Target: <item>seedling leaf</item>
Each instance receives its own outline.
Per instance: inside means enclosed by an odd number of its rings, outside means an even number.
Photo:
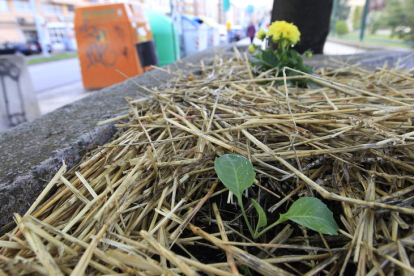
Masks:
[[[265,212],[261,206],[253,199],[251,199],[252,202],[259,216],[258,221],[256,227],[256,233],[258,233],[260,228],[263,227],[265,227],[267,224],[267,217]]]
[[[243,156],[231,154],[227,154],[215,159],[215,170],[221,182],[240,200],[242,196],[243,191],[252,186],[255,176],[255,174],[253,166],[249,160]]]
[[[249,267],[245,266],[246,265],[241,265],[240,268],[243,272],[243,275],[246,276],[253,276],[253,275],[250,270]]]
[[[287,220],[291,220],[301,225],[313,230],[324,234],[337,235],[338,226],[333,218],[332,212],[328,208],[325,204],[320,201],[319,199],[311,197],[303,197],[293,203],[287,213],[281,214],[278,223],[280,223]]]

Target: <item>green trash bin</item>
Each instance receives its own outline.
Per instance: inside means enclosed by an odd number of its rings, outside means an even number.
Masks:
[[[145,13],[150,24],[152,33],[159,62],[159,66],[164,66],[173,63],[179,59],[179,41],[177,32],[175,29],[171,19],[162,13],[151,10],[147,10]]]

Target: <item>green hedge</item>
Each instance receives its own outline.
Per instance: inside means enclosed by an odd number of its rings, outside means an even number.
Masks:
[[[349,32],[347,23],[344,21],[337,21],[335,27],[335,33],[341,36],[347,34]]]

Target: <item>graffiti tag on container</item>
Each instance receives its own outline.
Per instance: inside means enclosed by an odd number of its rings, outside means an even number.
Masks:
[[[85,38],[91,38],[95,41],[92,42],[86,47],[85,54],[88,60],[87,68],[100,64],[106,67],[114,66],[117,62],[118,57],[118,53],[109,46],[111,45],[107,43],[107,35],[105,29],[99,27],[89,23],[88,21],[85,21],[83,25],[78,29],[79,33],[83,34]]]
[[[117,61],[118,55],[116,51],[112,50],[108,44],[93,44],[89,46],[88,46],[85,52],[86,55],[88,59],[89,64],[88,62],[87,68],[89,68],[97,64],[100,64],[106,67],[110,67],[115,65]]]
[[[106,32],[104,29],[91,24],[87,21],[85,21],[83,25],[78,28],[78,32],[82,34],[83,34],[84,37],[92,38],[96,41],[104,41],[106,37]]]

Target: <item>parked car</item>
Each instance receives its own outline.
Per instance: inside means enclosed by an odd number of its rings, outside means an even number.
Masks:
[[[16,50],[12,44],[7,42],[5,43],[1,43],[0,46],[0,55],[15,54]]]
[[[18,54],[29,55],[33,54],[38,53],[38,48],[36,44],[31,42],[27,42],[29,43],[11,43],[15,49],[17,51],[14,53]]]
[[[230,42],[235,42],[240,40],[246,36],[245,31],[241,25],[235,25],[233,26],[232,26],[230,31],[229,32],[229,38]]]
[[[42,51],[42,46],[38,42],[16,43],[17,42],[11,43],[7,42],[5,43],[1,43],[0,46],[0,55],[11,54],[21,54],[25,55],[40,54]],[[48,52],[51,53],[52,49],[50,44],[48,44],[47,47]]]
[[[38,54],[42,53],[42,47],[41,43],[37,41],[32,41],[34,42],[30,42],[28,43],[33,43],[36,47],[36,52],[34,53]],[[49,53],[51,53],[52,52],[52,48],[50,44],[46,44],[46,48]]]

